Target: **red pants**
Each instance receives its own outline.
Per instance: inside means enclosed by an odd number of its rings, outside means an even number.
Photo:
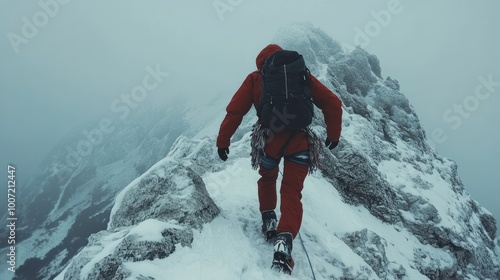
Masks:
[[[303,183],[308,173],[308,165],[296,163],[285,159],[284,164],[283,177],[280,190],[281,200],[280,210],[281,214],[277,229],[278,232],[290,232],[295,238],[299,231],[301,225],[303,212],[301,200],[302,196]],[[258,181],[258,194],[260,206],[260,211],[273,210],[276,208],[277,202],[276,179],[277,181],[279,170],[279,166],[267,170],[261,163],[259,171],[261,177]],[[291,133],[275,133],[269,138],[265,149],[267,157],[271,157],[279,162],[281,159],[278,155],[279,151],[290,137]],[[294,154],[308,150],[308,142],[306,132],[299,131],[290,141],[284,150],[282,156],[290,156]]]

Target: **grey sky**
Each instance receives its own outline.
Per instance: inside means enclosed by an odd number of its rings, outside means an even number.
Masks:
[[[474,1],[412,1],[408,0],[358,1],[252,1],[248,0],[194,1],[86,1],[72,0],[63,5],[55,0],[41,0],[49,5],[52,15],[25,44],[20,44],[16,54],[8,37],[10,32],[22,35],[25,17],[32,23],[34,18],[43,24],[43,9],[37,1],[0,1],[0,114],[2,137],[0,141],[2,164],[17,163],[20,176],[27,176],[60,138],[73,128],[102,113],[109,113],[111,104],[139,84],[146,73],[145,67],[159,65],[162,70],[171,74],[158,91],[148,97],[147,102],[168,104],[172,96],[181,94],[192,98],[203,99],[219,94],[231,96],[248,72],[255,68],[254,59],[260,49],[272,41],[279,29],[291,21],[309,21],[346,46],[360,44],[380,58],[384,78],[390,76],[400,81],[402,92],[410,99],[431,139],[445,141],[436,145],[438,152],[457,161],[462,179],[474,198],[500,218],[499,196],[500,136],[495,120],[500,120],[500,86],[493,84],[480,90],[482,100],[475,97],[476,88],[482,84],[479,77],[500,82],[500,38],[498,34],[500,3],[494,0]],[[459,113],[455,105],[464,103],[466,112]],[[442,129],[439,137],[431,137],[434,129]],[[214,3],[222,9],[231,8],[217,12]],[[446,111],[449,120],[442,119]]]

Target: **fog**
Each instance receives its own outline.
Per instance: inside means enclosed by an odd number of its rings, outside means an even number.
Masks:
[[[439,153],[457,161],[462,179],[474,198],[500,218],[500,193],[498,173],[500,164],[500,134],[496,120],[500,120],[500,38],[498,34],[500,3],[494,0],[476,1],[413,1],[409,0],[365,1],[270,1],[225,0],[217,1],[116,1],[43,0],[39,2],[15,1],[1,1],[0,6],[0,109],[1,130],[0,150],[3,167],[10,163],[16,165],[20,182],[26,182],[42,160],[64,135],[89,120],[103,114],[116,113],[116,104],[124,104],[124,98],[153,69],[165,74],[157,81],[157,86],[140,105],[155,104],[170,105],[175,96],[183,96],[200,105],[218,95],[227,96],[227,102],[247,74],[255,69],[255,57],[260,50],[272,41],[281,28],[293,22],[311,22],[348,48],[358,44],[380,58],[383,76],[398,79],[402,90],[416,110],[426,131]]]

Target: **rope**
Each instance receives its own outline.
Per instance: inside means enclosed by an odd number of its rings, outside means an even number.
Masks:
[[[306,255],[309,265],[310,266],[313,277],[313,280],[317,280],[316,279],[313,267],[311,262],[307,251],[302,238],[300,233],[299,231],[298,237],[299,235],[299,239]]]

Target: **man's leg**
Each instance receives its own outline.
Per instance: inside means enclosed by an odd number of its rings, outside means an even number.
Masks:
[[[258,195],[260,207],[259,208],[260,212],[271,210],[275,210],[277,202],[276,181],[278,177],[279,168],[278,166],[279,162],[274,162],[269,163],[269,159],[264,158],[260,165],[259,172],[261,176],[257,183],[258,185]],[[264,160],[268,160],[267,162]]]
[[[262,231],[267,241],[273,240],[276,235],[277,219],[275,211],[277,202],[276,185],[279,169],[278,164],[279,162],[269,159],[264,158],[261,162],[259,173],[261,177],[258,181],[258,185],[259,209],[262,215]]]
[[[288,232],[292,234],[293,238],[295,238],[299,231],[301,225],[303,212],[302,203],[301,203],[303,184],[308,172],[308,165],[296,163],[285,159],[284,166],[283,178],[280,192],[281,194],[281,208],[280,206],[281,216],[277,230],[279,232]]]
[[[285,158],[284,165],[283,179],[280,190],[281,196],[281,204],[280,208],[281,216],[277,229],[277,235],[274,240],[274,253],[272,267],[289,274],[293,271],[294,263],[292,256],[293,240],[299,232],[302,220],[302,213],[301,192],[303,188],[303,183],[308,172],[309,155],[308,151],[309,147],[306,133],[302,131],[298,131],[284,149],[283,153]],[[289,139],[290,135],[284,135],[285,139]],[[282,149],[283,144],[280,144],[278,149]],[[276,152],[275,156],[280,153]]]

